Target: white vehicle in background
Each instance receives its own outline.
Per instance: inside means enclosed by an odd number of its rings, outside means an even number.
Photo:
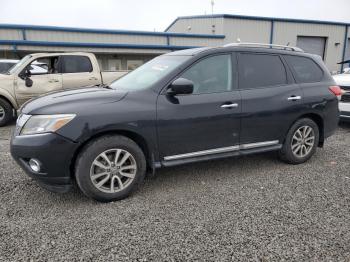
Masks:
[[[13,60],[3,62],[7,65],[12,63],[12,67],[4,72],[0,72],[0,126],[6,125],[16,114],[17,110],[22,104],[31,99],[50,92],[57,91],[62,91],[67,89],[101,85],[108,85],[128,72],[126,71],[117,71],[101,72],[98,62],[94,54],[88,53],[78,52],[76,53],[41,53],[28,55],[19,61]]]
[[[350,121],[350,68],[345,68],[342,74],[334,75],[333,77],[336,82],[341,88],[341,89],[345,91],[345,92],[342,96],[340,103],[339,101],[340,116],[340,120],[343,121]]]

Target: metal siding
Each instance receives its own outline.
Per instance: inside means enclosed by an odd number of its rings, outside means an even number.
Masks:
[[[241,42],[250,42],[265,43],[269,43],[270,39],[271,23],[270,21],[265,21],[238,19],[225,19],[224,25],[226,38],[225,39],[225,43],[237,42],[238,37]]]
[[[21,40],[23,39],[22,35],[22,31],[17,29],[0,29],[0,40]]]
[[[99,43],[112,43],[135,44],[160,44],[167,45],[166,37],[162,36],[130,35],[104,34],[89,33],[73,32],[49,31],[26,30],[26,36],[27,40],[39,41],[60,42],[76,42]]]
[[[223,44],[223,39],[205,39],[189,38],[171,37],[170,40],[170,45],[187,46],[218,46]]]
[[[340,66],[336,64],[342,60],[342,51],[344,39],[345,30],[345,26],[339,25],[317,24],[302,23],[280,22],[275,21],[273,43],[276,44],[280,44],[284,45],[288,44],[296,46],[297,42],[297,36],[306,36],[327,37],[326,47],[325,54],[325,63],[331,71],[336,71],[340,70]],[[335,43],[340,43],[340,45],[336,46]]]
[[[350,38],[347,39],[347,44],[346,48],[345,57],[344,56],[345,60],[349,60],[350,58]]]
[[[206,34],[213,34],[212,30],[213,28],[212,26],[214,23],[215,27],[215,34],[224,34],[223,23],[223,18],[201,18],[197,19],[180,19],[175,22],[167,31],[167,32],[178,33],[185,33]],[[188,28],[190,25],[191,29],[189,31]]]

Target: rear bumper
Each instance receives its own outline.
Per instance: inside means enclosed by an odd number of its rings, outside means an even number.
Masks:
[[[350,121],[350,103],[340,102],[339,104],[340,116],[340,120],[343,121]]]
[[[22,136],[13,136],[11,140],[11,155],[20,166],[26,173],[29,176],[37,180],[41,186],[48,190],[56,192],[65,192],[69,190],[72,184],[71,173],[71,162],[77,147],[77,144],[57,134],[49,133],[45,134]],[[34,159],[38,161],[41,167],[39,172],[35,172],[29,167],[29,159]]]

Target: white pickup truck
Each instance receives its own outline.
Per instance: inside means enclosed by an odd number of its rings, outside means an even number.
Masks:
[[[107,72],[101,72],[95,55],[90,53],[40,53],[36,54],[31,54],[26,56],[6,72],[0,73],[0,126],[6,125],[10,120],[16,116],[16,110],[25,102],[40,95],[54,91],[58,91],[73,88],[78,88],[103,84],[107,85],[128,72],[125,71]],[[43,70],[35,71],[32,70],[33,65],[40,65]]]

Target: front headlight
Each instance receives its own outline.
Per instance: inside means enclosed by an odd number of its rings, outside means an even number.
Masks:
[[[30,116],[30,117],[25,123],[23,127],[20,132],[20,135],[24,135],[39,134],[43,133],[54,132],[56,131],[71,121],[76,115],[74,114],[60,114],[56,115],[36,115]]]

